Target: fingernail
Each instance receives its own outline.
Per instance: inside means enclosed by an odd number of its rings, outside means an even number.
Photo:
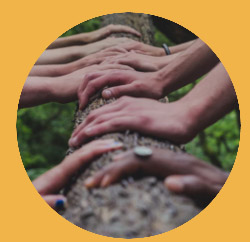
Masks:
[[[69,145],[72,146],[76,146],[77,144],[77,137],[72,137],[69,141]]]
[[[120,142],[116,141],[112,142],[114,143],[108,144],[108,147],[112,148],[121,147],[124,145]]]
[[[182,192],[184,188],[184,184],[180,179],[172,177],[170,177],[166,179],[165,183],[167,187],[171,190],[175,192]]]
[[[108,99],[112,97],[112,94],[110,90],[104,90],[102,94],[102,96],[106,99]]]
[[[90,177],[86,179],[84,183],[85,186],[88,187],[92,187],[94,184],[95,179],[92,177]]]
[[[62,210],[66,208],[66,201],[62,199],[60,199],[56,201],[55,204],[55,209],[58,210]]]
[[[110,176],[108,175],[106,175],[103,179],[101,183],[101,187],[105,187],[109,185],[110,181]]]

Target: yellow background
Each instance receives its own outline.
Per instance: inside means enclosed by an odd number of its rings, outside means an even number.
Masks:
[[[16,129],[16,113],[20,92],[27,76],[32,66],[47,46],[66,30],[84,21],[97,16],[119,12],[141,12],[161,16],[178,23],[195,33],[209,45],[222,61],[230,75],[236,89],[241,110],[242,128],[240,146],[236,162],[228,181],[218,196],[207,208],[191,221],[180,227],[165,234],[143,239],[145,241],[235,241],[240,240],[249,242],[249,180],[250,162],[248,158],[249,146],[247,140],[249,129],[246,123],[249,116],[248,107],[249,95],[249,53],[249,22],[250,9],[247,1],[228,1],[221,0],[197,1],[193,0],[181,1],[174,0],[154,1],[113,1],[109,0],[101,1],[74,0],[68,1],[47,0],[39,1],[1,1],[1,38],[0,52],[1,68],[1,93],[0,98],[1,112],[1,137],[0,141],[1,153],[1,162],[0,177],[1,181],[0,220],[0,241],[109,241],[121,240],[101,236],[82,230],[59,216],[45,204],[32,185],[23,167],[18,149]]]

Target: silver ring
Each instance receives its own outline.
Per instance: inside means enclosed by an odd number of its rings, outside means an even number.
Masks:
[[[145,146],[138,146],[134,148],[134,154],[138,156],[143,158],[150,157],[153,153],[152,149],[149,148]]]

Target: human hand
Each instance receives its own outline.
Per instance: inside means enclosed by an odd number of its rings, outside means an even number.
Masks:
[[[85,181],[85,185],[89,188],[100,186],[105,187],[117,181],[125,176],[131,175],[140,171],[147,175],[153,175],[162,178],[166,178],[164,183],[170,191],[187,195],[204,200],[212,200],[220,190],[224,184],[229,174],[213,166],[200,160],[193,156],[186,153],[178,152],[174,152],[167,150],[153,148],[153,154],[147,158],[141,158],[135,155],[133,151],[128,151],[115,156],[112,163],[106,166],[91,177],[90,177]]]
[[[108,48],[107,51],[119,51],[119,49],[128,51],[129,52],[134,52],[140,54],[154,56],[164,56],[166,55],[164,49],[162,48],[149,45],[134,40],[130,40],[130,42],[128,43],[122,43],[118,44],[115,48],[113,47]]]
[[[63,208],[66,204],[66,199],[63,195],[57,194],[67,183],[72,176],[82,167],[90,162],[96,157],[102,154],[122,147],[122,144],[111,139],[107,139],[105,140],[99,140],[93,141],[89,143],[77,150],[73,153],[65,158],[61,163],[45,173],[33,181],[33,184],[39,193],[44,199],[52,208],[57,209]]]
[[[81,57],[89,55],[100,51],[111,47],[113,48],[109,50],[106,51],[110,52],[114,52],[115,51],[120,52],[120,51],[124,52],[125,51],[117,48],[116,47],[116,46],[124,43],[128,44],[134,42],[134,40],[124,37],[117,37],[119,38],[113,37],[108,37],[108,38],[92,43],[88,44],[84,46],[81,46],[82,52],[83,53],[79,53]]]
[[[50,93],[52,93],[49,98],[50,99],[46,102],[51,101],[61,103],[67,103],[72,101],[77,100],[77,94],[78,90],[82,84],[82,80],[85,80],[88,75],[89,72],[95,72],[97,73],[103,71],[119,70],[123,71],[128,70],[132,70],[132,68],[128,66],[116,64],[112,65],[113,64],[104,64],[102,65],[92,65],[78,70],[71,73],[67,75],[57,77],[50,81],[49,85],[47,85],[47,89],[50,89]]]
[[[95,72],[85,75],[80,86],[78,90],[79,105],[79,109],[82,110],[87,104],[89,99],[98,91],[107,86],[109,87],[102,92],[103,98],[108,99],[113,98],[117,98],[124,95],[139,97],[146,97],[156,99],[163,97],[164,85],[157,72],[153,72],[147,73],[130,70],[107,70],[105,71]]]
[[[141,37],[141,35],[139,32],[132,28],[128,26],[124,25],[117,25],[111,24],[109,25],[94,31],[88,33],[84,33],[83,43],[84,42],[94,42],[104,38],[112,34],[117,33],[125,33],[134,35],[138,37]]]
[[[152,72],[157,71],[166,66],[172,61],[176,58],[177,54],[166,56],[153,56],[135,53],[136,52],[127,52],[127,53],[110,56],[110,58],[106,58],[102,63],[117,64],[127,65],[132,67],[133,68],[138,71],[148,72]]]
[[[192,126],[192,117],[188,112],[188,103],[175,102],[166,104],[154,100],[148,99],[127,97],[123,97],[113,102],[91,112],[87,117],[74,131],[69,141],[69,146],[78,146],[89,138],[106,133],[129,130],[140,132],[144,134],[155,136],[170,140],[176,143],[185,143],[191,140],[196,135]]]
[[[100,64],[105,61],[111,57],[113,57],[119,55],[123,53],[128,53],[126,52],[128,51],[117,48],[119,49],[117,50],[116,51],[114,46],[114,50],[108,51],[106,51],[106,49],[100,51],[87,56],[83,57],[80,59],[70,63],[66,64],[65,63],[65,68],[69,67],[70,72],[83,68],[89,66],[97,64]],[[61,64],[60,66],[62,66]]]

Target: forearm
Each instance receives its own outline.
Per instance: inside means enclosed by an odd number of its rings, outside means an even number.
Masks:
[[[77,153],[78,154],[73,154],[68,156],[59,164],[46,172],[33,181],[33,184],[37,190],[41,195],[46,194],[50,194],[57,193],[60,189],[66,185],[69,180],[75,173],[75,172],[79,170],[82,165],[82,161],[81,156]]]
[[[198,84],[185,96],[181,100],[177,101],[181,103],[188,109],[187,114],[187,118],[190,122],[189,129],[192,130],[192,136],[194,136],[204,129],[212,124],[217,121],[232,110],[237,103],[237,97],[232,83],[225,69],[221,63],[220,63]]]
[[[186,50],[190,47],[191,47],[192,44],[195,43],[196,40],[192,40],[178,45],[172,46],[169,47],[169,48],[171,55],[174,54],[176,54]],[[153,52],[155,52],[154,56],[166,56],[166,52],[165,52],[164,48],[160,47],[156,47],[152,46],[151,48],[156,50]]]
[[[55,77],[65,75],[70,73],[74,71],[74,67],[73,63],[75,62],[70,62],[72,63],[62,64],[43,65],[34,65],[29,74],[29,76],[36,76],[51,77]]]
[[[84,57],[78,60],[68,63],[64,64],[60,64],[40,65],[34,65],[29,74],[29,76],[39,76],[56,77],[66,75],[83,68],[87,67],[91,65],[98,64],[104,59],[104,57],[100,58],[98,55],[94,56],[90,55],[92,56],[86,57]]]
[[[84,46],[69,46],[71,47],[67,47],[55,49],[49,49],[44,51],[35,64],[37,65],[56,64],[62,64],[71,62],[76,60],[86,55],[86,47]]]
[[[19,102],[19,108],[24,108],[31,107],[43,104],[50,102],[54,102],[65,103],[73,101],[77,99],[77,89],[80,84],[81,80],[81,76],[78,77],[76,76],[71,77],[69,74],[64,76],[55,78],[47,77],[28,77],[23,88]]]
[[[82,45],[88,43],[88,34],[86,33],[79,33],[81,34],[76,34],[71,36],[63,37],[61,37],[57,39],[52,43],[49,45],[48,49],[58,48],[70,46],[77,45]]]
[[[192,40],[187,42],[177,45],[173,46],[171,46],[169,47],[171,55],[172,54],[174,54],[185,50],[189,48],[196,40]]]
[[[173,62],[169,63],[165,68],[161,69],[158,73],[160,78],[164,84],[164,93],[165,95],[182,87],[188,84],[193,82],[203,75],[210,71],[219,61],[217,57],[207,45],[202,41],[198,39],[186,50],[179,53],[177,58],[175,58]]]
[[[51,89],[52,78],[34,77],[28,77],[25,83],[20,97],[19,104],[19,108],[25,108],[34,106],[42,104],[51,101],[53,95]]]

